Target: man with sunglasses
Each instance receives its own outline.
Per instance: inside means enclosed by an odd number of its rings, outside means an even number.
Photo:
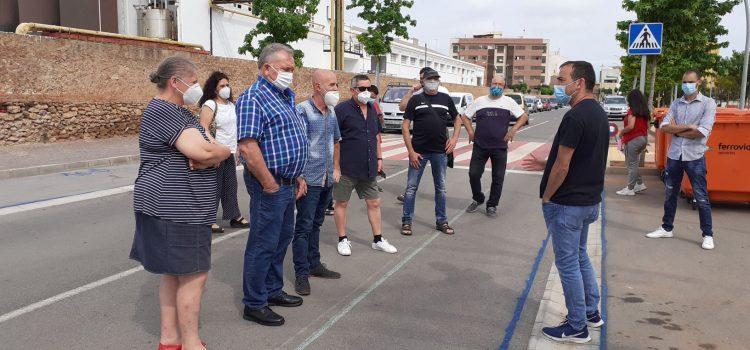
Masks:
[[[647,238],[673,238],[674,221],[677,205],[677,197],[680,192],[683,173],[687,174],[693,189],[694,198],[697,204],[702,235],[702,248],[708,250],[714,249],[711,208],[708,196],[706,176],[707,171],[704,153],[708,149],[707,144],[715,119],[716,111],[716,104],[713,99],[702,95],[699,89],[702,82],[700,73],[694,70],[689,70],[683,76],[682,89],[685,95],[672,103],[667,114],[660,126],[661,131],[672,135],[665,172],[665,181],[666,197],[661,227],[654,231],[647,234]]]
[[[334,207],[334,217],[339,238],[337,249],[342,256],[351,256],[351,243],[346,234],[346,212],[352,190],[356,190],[359,198],[365,200],[367,207],[367,212],[373,235],[372,249],[386,252],[391,254],[396,253],[397,249],[381,236],[381,214],[379,194],[376,178],[383,165],[381,146],[379,135],[379,123],[376,111],[372,103],[372,94],[374,90],[368,75],[355,75],[350,81],[350,90],[352,98],[337,105],[334,110],[337,118],[341,136],[340,147],[340,152],[334,155],[334,171],[333,175],[334,185],[333,193]]]

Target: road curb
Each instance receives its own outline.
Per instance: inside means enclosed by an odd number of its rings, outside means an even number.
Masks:
[[[85,169],[87,168],[120,165],[136,163],[140,162],[140,155],[128,155],[121,156],[81,161],[58,164],[51,164],[29,167],[0,170],[0,179],[6,179],[48,174],[71,170]]]
[[[612,166],[608,166],[606,170],[606,175],[627,175],[629,170],[625,167]],[[641,175],[650,175],[659,176],[661,171],[656,168],[643,168],[643,167],[638,170]]]

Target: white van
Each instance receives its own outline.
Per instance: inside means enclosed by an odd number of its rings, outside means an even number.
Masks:
[[[453,101],[455,105],[459,115],[463,115],[467,107],[472,104],[474,100],[474,96],[470,93],[456,92],[449,93],[449,94]]]
[[[402,128],[404,112],[399,111],[399,104],[403,98],[412,88],[411,86],[404,84],[396,84],[392,85],[389,85],[386,90],[382,95],[379,104],[383,113],[384,120],[383,131],[400,131]]]

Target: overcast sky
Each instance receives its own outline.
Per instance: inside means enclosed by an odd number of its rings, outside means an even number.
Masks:
[[[505,36],[539,38],[549,39],[549,44],[552,51],[559,50],[562,55],[569,59],[578,59],[590,61],[597,68],[601,65],[610,66],[619,64],[619,58],[624,52],[615,40],[616,22],[624,19],[635,18],[635,14],[628,13],[622,8],[619,0],[449,0],[415,0],[414,7],[407,12],[417,21],[417,26],[409,30],[410,36],[428,44],[429,47],[447,54],[451,38],[466,37],[476,34],[498,31]],[[745,37],[745,23],[744,6],[740,4],[734,8],[733,12],[724,17],[722,23],[730,33],[722,39],[729,42],[729,48],[722,50],[722,55],[728,55],[733,50],[744,51]],[[364,26],[364,22],[356,17],[356,8],[346,12],[347,24]]]

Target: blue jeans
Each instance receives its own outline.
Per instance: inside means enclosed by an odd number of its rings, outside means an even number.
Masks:
[[[551,203],[545,203],[542,207],[547,228],[552,237],[552,243],[555,256],[555,263],[560,277],[568,313],[567,319],[572,327],[577,330],[583,329],[586,325],[587,315],[597,311],[600,298],[599,290],[596,279],[596,274],[587,254],[588,225],[597,220],[599,212],[599,205],[587,206],[568,206]]]
[[[664,215],[662,221],[662,227],[666,230],[671,232],[674,228],[674,220],[677,207],[677,198],[680,192],[681,184],[683,177],[683,172],[687,173],[689,179],[693,190],[693,196],[696,201],[699,213],[700,225],[703,236],[713,236],[712,227],[711,205],[708,197],[706,175],[707,173],[705,156],[697,160],[691,161],[676,160],[668,158],[665,171],[665,192]]]
[[[292,246],[295,275],[301,277],[309,277],[310,273],[310,269],[316,268],[321,264],[320,260],[319,243],[320,230],[325,218],[325,211],[331,199],[332,193],[332,187],[309,186],[307,190],[307,194],[299,199],[296,204],[297,210],[296,221]]]
[[[287,248],[292,239],[294,230],[294,219],[295,185],[281,185],[278,192],[271,194],[264,192],[259,182],[245,171],[244,178],[248,190],[252,193],[250,205],[250,229],[244,257],[243,286],[244,297],[242,302],[251,309],[259,309],[267,306],[267,299],[281,293],[283,286],[283,262]]]
[[[422,154],[419,170],[409,165],[407,183],[404,202],[402,222],[411,224],[413,216],[415,204],[416,194],[421,178],[428,161],[431,163],[432,173],[434,181],[435,191],[435,206],[436,224],[447,222],[446,209],[446,200],[445,177],[447,165],[447,155],[444,153],[427,153],[429,154]]]

